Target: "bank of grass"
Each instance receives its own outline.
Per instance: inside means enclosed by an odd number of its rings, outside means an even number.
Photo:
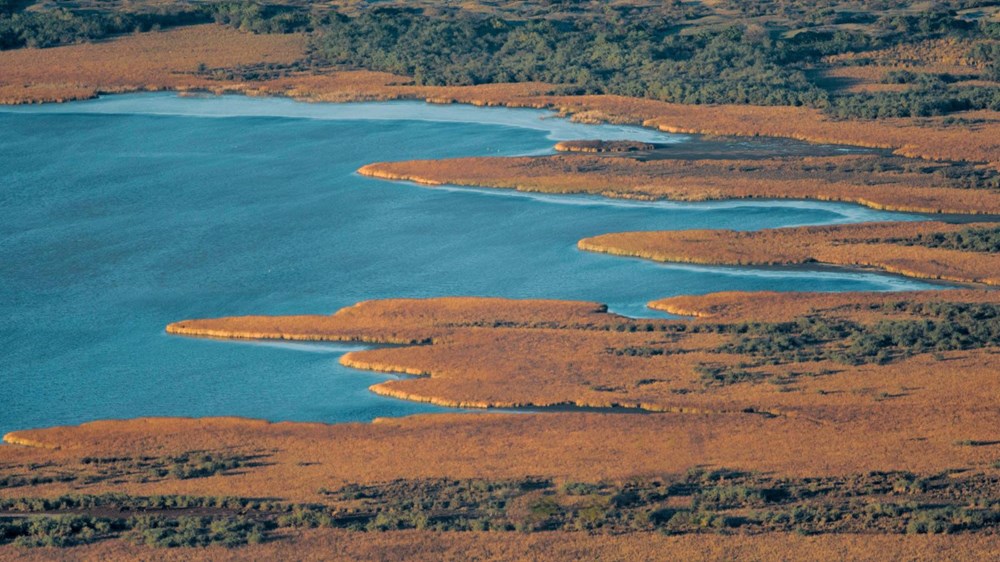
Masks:
[[[73,465],[23,464],[8,465],[0,468],[0,489],[23,488],[55,483],[68,483],[73,485],[86,486],[101,482],[152,482],[172,479],[181,480],[212,477],[218,475],[230,474],[259,465],[267,455],[263,454],[237,454],[222,452],[198,451],[188,451],[175,456],[159,457],[147,455],[134,456],[122,455],[105,457],[97,456],[85,456]]]
[[[548,407],[715,414],[751,412],[775,417],[791,410],[828,412],[827,405],[846,406],[839,395],[825,393],[830,384],[865,397],[912,396],[898,387],[933,380],[932,387],[945,383],[936,373],[960,351],[971,361],[964,368],[970,382],[990,371],[997,342],[995,295],[990,291],[915,292],[894,299],[883,295],[794,295],[796,306],[780,317],[770,307],[771,295],[749,295],[751,312],[718,322],[707,318],[694,323],[653,319],[633,320],[614,315],[591,303],[457,299],[372,302],[353,307],[332,316],[248,317],[182,321],[168,327],[172,333],[221,337],[295,338],[411,342],[417,345],[366,350],[345,355],[341,362],[355,368],[413,375],[376,384],[371,390],[387,396],[454,407],[485,408]]]
[[[1000,214],[1000,190],[996,189],[997,173],[991,169],[966,165],[935,165],[874,155],[733,160],[698,160],[670,158],[670,148],[662,149],[662,158],[613,157],[585,154],[567,154],[544,157],[477,157],[437,160],[424,160],[369,164],[359,169],[361,174],[388,180],[402,180],[431,185],[449,184],[548,193],[579,193],[644,200],[696,201],[742,199],[806,199],[855,203],[878,209],[930,213]]]
[[[300,34],[278,35],[252,35],[221,26],[206,24],[124,36],[103,42],[77,44],[45,49],[20,49],[0,52],[0,103],[10,104],[66,101],[90,98],[102,93],[166,90],[240,91],[247,87],[236,82],[216,79],[211,74],[213,70],[228,69],[260,64],[290,65],[305,58],[305,37]]]
[[[1000,285],[1000,253],[994,252],[996,227],[989,223],[966,225],[929,222],[871,223],[826,227],[806,227],[771,229],[753,232],[717,231],[639,232],[607,234],[581,240],[578,247],[585,250],[650,259],[654,261],[733,265],[794,265],[825,264],[839,266],[872,268],[918,278]]]

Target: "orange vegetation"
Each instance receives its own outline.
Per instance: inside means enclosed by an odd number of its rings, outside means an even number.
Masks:
[[[834,226],[783,228],[749,232],[714,230],[637,232],[607,234],[581,240],[577,245],[584,250],[650,259],[654,261],[733,265],[786,265],[816,263],[844,266],[869,267],[917,278],[1000,285],[1000,254],[901,244],[897,241],[937,233],[954,232],[993,224],[966,225],[931,222],[893,222]]]
[[[778,322],[817,313],[832,314],[839,310],[854,309],[855,315],[871,305],[883,305],[901,300],[911,303],[929,303],[941,300],[953,294],[961,301],[970,298],[966,291],[946,293],[932,291],[922,292],[852,294],[834,293],[762,292],[749,293],[738,291],[731,291],[699,295],[683,295],[665,298],[649,303],[650,308],[684,316],[688,316],[715,321],[734,322],[749,319],[760,322]],[[877,316],[870,316],[867,320],[873,320]]]
[[[896,91],[911,88],[909,84],[882,83],[890,71],[905,70],[919,74],[947,74],[957,78],[973,78],[982,73],[985,61],[977,60],[969,55],[974,45],[972,41],[949,38],[922,41],[917,43],[900,44],[889,48],[871,51],[853,52],[824,57],[823,62],[831,66],[822,71],[823,77],[831,80],[831,86],[853,92]],[[987,81],[982,84],[996,85]]]
[[[913,88],[913,84],[885,82],[889,74],[893,70],[908,70],[915,73],[936,74],[947,74],[955,78],[954,86],[973,86],[996,87],[1000,84],[987,80],[979,80],[980,71],[974,68],[939,65],[915,68],[905,65],[887,66],[852,66],[834,67],[823,71],[822,76],[831,88],[855,93],[861,92],[901,91]]]
[[[17,50],[0,52],[0,103],[14,103],[69,100],[91,97],[98,93],[167,89],[285,95],[323,101],[343,101],[408,98],[444,103],[454,102],[557,109],[582,121],[609,121],[639,124],[668,131],[728,135],[791,137],[804,140],[891,148],[904,155],[935,159],[980,161],[1000,164],[1000,115],[995,112],[976,112],[976,124],[960,127],[947,127],[938,120],[887,119],[876,121],[835,121],[816,110],[796,107],[764,107],[739,105],[695,106],[609,95],[551,96],[551,87],[543,84],[504,84],[458,87],[416,87],[408,79],[376,72],[297,72],[265,81],[219,80],[195,73],[200,62],[210,69],[225,69],[261,63],[289,63],[305,57],[305,37],[293,35],[250,35],[217,26],[207,25],[123,37],[102,43],[73,45],[41,50]]]
[[[1000,165],[1000,112],[975,112],[978,123],[960,127],[949,127],[941,123],[941,119],[917,120],[900,118],[871,121],[838,121],[824,115],[818,110],[801,107],[769,107],[738,105],[686,105],[620,96],[595,95],[591,96],[551,96],[544,98],[553,106],[581,121],[634,123],[671,132],[722,135],[787,137],[814,142],[846,144],[893,149],[899,155],[932,159],[959,161],[982,161]]]
[[[574,141],[562,141],[555,144],[554,149],[563,152],[591,152],[595,153],[618,152],[651,151],[657,147],[654,144],[637,141],[626,141],[576,140]]]
[[[831,535],[805,536],[789,533],[723,536],[713,534],[673,536],[656,533],[642,533],[612,536],[582,533],[526,533],[405,531],[385,533],[364,533],[336,530],[307,530],[284,536],[273,542],[236,549],[213,547],[202,549],[156,549],[119,542],[105,542],[68,549],[19,549],[7,547],[8,554],[24,561],[41,560],[105,561],[134,559],[169,561],[209,560],[213,561],[274,560],[330,560],[333,552],[338,559],[351,560],[463,561],[470,560],[600,560],[629,562],[662,559],[667,552],[672,559],[691,561],[728,560],[768,560],[807,561],[830,559],[845,561],[884,559],[978,561],[1000,557],[1000,538],[994,535]]]
[[[694,160],[662,159],[645,161],[629,158],[610,158],[596,155],[575,154],[544,157],[478,157],[438,160],[425,160],[369,164],[358,170],[361,174],[390,180],[406,180],[429,185],[452,184],[468,186],[504,188],[552,193],[588,193],[614,197],[692,201],[749,198],[813,199],[856,203],[879,209],[931,213],[1000,214],[1000,191],[989,189],[963,189],[952,187],[931,174],[871,171],[869,166],[878,164],[879,157],[870,155],[757,160]]]
[[[501,99],[543,93],[548,87],[531,84],[509,84],[446,88],[413,86],[411,80],[385,73],[364,71],[317,73],[290,71],[265,80],[241,80],[239,68],[257,65],[286,65],[305,59],[307,37],[301,34],[280,35],[252,34],[217,25],[200,25],[126,36],[103,42],[78,44],[45,49],[21,49],[0,52],[0,103],[57,102],[89,98],[101,93],[116,93],[149,90],[188,90],[259,95],[281,95],[336,102],[408,98],[445,102],[468,98],[471,91],[479,103],[500,103]],[[213,78],[215,70],[236,73],[232,78]]]
[[[211,337],[350,341],[399,345],[347,353],[341,362],[359,368],[416,375],[372,386],[380,394],[453,406],[488,407],[561,407],[570,411],[511,414],[447,414],[376,420],[373,424],[274,423],[234,418],[153,418],[14,432],[4,437],[0,463],[5,469],[56,471],[79,468],[86,457],[136,454],[165,458],[200,451],[253,456],[263,461],[202,478],[45,480],[26,489],[0,487],[0,497],[106,493],[255,496],[297,502],[323,502],[322,488],[407,478],[516,478],[533,475],[590,482],[679,473],[698,464],[795,476],[844,475],[893,469],[929,473],[958,469],[995,473],[1000,437],[998,351],[992,346],[890,357],[886,364],[837,362],[832,355],[754,362],[732,349],[738,323],[830,319],[867,327],[884,320],[919,320],[925,317],[898,303],[1000,303],[998,292],[963,290],[946,292],[829,294],[732,293],[664,299],[652,307],[698,317],[692,320],[634,320],[609,313],[600,303],[460,298],[364,302],[331,315],[253,316],[176,322],[166,328],[172,334]],[[638,123],[671,131],[778,136],[885,147],[923,158],[1000,162],[1000,116],[978,111],[971,126],[950,129],[936,121],[837,122],[809,108],[689,106],[614,96],[552,96],[544,83],[446,88],[420,87],[401,77],[371,72],[289,73],[266,81],[215,79],[197,68],[228,69],[263,63],[290,64],[306,55],[303,36],[253,36],[215,26],[199,26],[84,45],[0,53],[0,102],[9,103],[79,99],[103,92],[166,89],[273,94],[328,101],[417,98],[433,101],[556,108],[580,120]],[[333,552],[348,558],[429,559],[480,557],[654,559],[666,552],[681,558],[869,559],[896,555],[915,558],[988,559],[1000,551],[997,535],[947,536],[650,535],[594,536],[584,533],[440,533],[424,531],[370,533],[318,530],[282,533],[291,538],[237,550],[155,551],[114,540],[66,550],[1,548],[0,557],[95,559],[124,558],[322,558]],[[1000,212],[998,196],[990,190],[956,190],[922,174],[871,172],[853,181],[836,170],[838,163],[863,163],[865,157],[748,161],[649,161],[581,155],[543,158],[477,159],[373,165],[361,171],[378,177],[557,192],[601,193],[609,196],[693,200],[745,197],[815,198],[858,202],[875,207],[947,212]],[[886,243],[886,239],[968,228],[937,223],[899,223],[739,233],[711,232],[613,234],[580,242],[586,248],[660,259],[726,263],[803,263],[811,261],[879,267],[912,275],[997,283],[997,256]]]
[[[911,88],[911,84],[899,83],[885,83],[884,81],[889,72],[896,69],[871,66],[845,66],[843,67],[835,67],[822,71],[821,75],[825,85],[829,89],[854,93],[869,92],[903,91]]]
[[[804,315],[866,323],[913,317],[894,303],[999,303],[1000,292],[963,290],[947,292],[822,294],[736,293],[668,299],[655,306],[713,317],[686,321],[625,319],[593,303],[459,298],[365,302],[331,316],[261,317],[185,321],[169,326],[170,333],[221,336],[415,342],[424,344],[354,352],[345,361],[430,376],[393,381],[376,386],[419,399],[442,397],[444,402],[621,405],[642,405],[675,412],[638,415],[604,412],[427,415],[362,424],[275,423],[231,418],[184,419],[168,418],[92,422],[78,426],[14,432],[4,439],[24,446],[0,448],[0,464],[9,467],[41,466],[59,472],[80,465],[82,457],[114,457],[124,452],[161,457],[200,451],[253,455],[263,461],[231,472],[201,478],[54,481],[31,486],[31,495],[116,492],[133,494],[248,495],[300,502],[323,502],[323,492],[347,483],[379,483],[401,478],[513,478],[533,475],[587,482],[679,473],[693,466],[720,466],[792,476],[848,475],[878,470],[907,470],[925,474],[961,468],[992,472],[1000,436],[996,349],[990,348],[917,355],[891,364],[852,366],[824,361],[766,366],[782,377],[766,382],[703,387],[690,369],[698,358],[724,363],[740,360],[717,349],[729,336],[709,329],[724,322],[790,320]],[[641,534],[598,538],[582,533],[473,533],[458,535],[421,532],[352,534],[333,530],[308,532],[295,538],[233,552],[237,555],[276,556],[295,546],[297,556],[314,556],[334,541],[345,552],[417,552],[433,542],[431,553],[452,558],[460,545],[511,558],[622,550],[634,557],[655,557],[664,548],[706,556],[753,556],[869,558],[880,548],[912,550],[914,555],[981,556],[997,549],[994,535],[936,537],[743,535],[670,537]],[[137,556],[149,551],[116,541],[59,552],[72,557]],[[619,356],[612,351],[645,346],[665,349],[663,355]],[[26,490],[7,487],[0,496],[24,496]]]
[[[917,357],[898,369],[887,368],[831,375],[814,386],[781,394],[802,394],[801,401],[826,402],[830,405],[811,407],[817,416],[767,416],[738,412],[715,415],[575,413],[541,414],[451,414],[380,420],[373,424],[338,424],[275,423],[227,418],[193,419],[152,419],[94,422],[79,426],[15,432],[13,436],[46,448],[12,447],[0,449],[0,458],[6,465],[45,462],[70,464],[84,456],[113,456],[127,450],[160,457],[196,450],[264,455],[264,462],[227,475],[185,480],[72,482],[44,484],[32,490],[37,494],[116,491],[137,494],[251,495],[309,502],[321,498],[320,487],[334,488],[346,482],[368,483],[403,478],[509,478],[529,474],[588,481],[681,472],[694,465],[722,466],[799,476],[849,474],[874,470],[910,470],[927,473],[964,466],[986,471],[997,455],[994,446],[962,446],[962,440],[996,441],[997,429],[995,358],[991,369],[983,367],[987,355],[961,352],[937,363]],[[897,397],[874,401],[869,393],[889,388]],[[505,358],[483,356],[486,366],[496,368]],[[555,378],[575,367],[569,358]],[[593,353],[584,341],[579,356]],[[7,489],[2,495],[24,494],[23,490]]]
[[[306,37],[302,35],[252,35],[221,26],[205,25],[173,29],[168,31],[136,34],[105,42],[81,44],[47,49],[21,49],[0,52],[0,103],[25,103],[84,99],[103,93],[172,89],[182,90],[191,89],[223,90],[233,86],[195,75],[200,63],[209,68],[222,68],[261,63],[289,64],[304,57]]]
[[[928,67],[944,66],[954,69],[965,69],[966,72],[983,68],[985,61],[976,60],[969,55],[975,43],[973,41],[954,38],[943,38],[926,40],[914,43],[902,43],[888,48],[869,51],[852,52],[828,56],[823,59],[823,63],[834,64],[850,63],[861,60],[878,67],[893,66],[922,69]],[[992,42],[983,39],[983,43]]]
[[[521,325],[542,319],[555,325],[586,321],[594,314],[606,312],[606,307],[597,304],[551,300],[521,301],[502,299],[454,297],[429,300],[399,299],[367,301],[345,308],[330,316],[311,315],[293,316],[250,316],[229,318],[224,320],[196,320],[177,322],[166,327],[168,333],[206,337],[327,341],[356,341],[401,344],[415,344],[453,333],[457,329],[476,325],[488,321]]]
[[[846,420],[883,423],[889,418],[904,426],[919,417],[922,426],[938,416],[926,408],[931,399],[942,416],[953,416],[990,402],[996,391],[996,355],[988,349],[952,352],[944,359],[923,355],[886,365],[846,365],[828,360],[755,366],[749,369],[778,384],[704,385],[699,365],[735,365],[747,358],[719,350],[731,337],[720,332],[671,329],[675,322],[661,320],[633,321],[605,312],[594,304],[455,298],[451,299],[377,301],[355,306],[333,316],[247,317],[184,321],[167,327],[171,333],[209,336],[379,340],[379,330],[359,316],[382,322],[385,341],[398,341],[402,329],[407,339],[433,343],[348,353],[342,360],[345,364],[366,369],[406,373],[422,376],[377,384],[371,389],[378,393],[441,404],[481,407],[544,406],[570,404],[580,406],[638,408],[650,411],[713,413],[765,412],[781,416],[831,422]],[[1000,294],[989,291],[952,291],[905,294],[798,295],[793,308],[772,306],[772,299],[783,303],[786,297],[767,294],[742,294],[750,304],[743,319],[756,319],[759,310],[770,319],[792,320],[797,314],[821,315],[867,323],[888,318],[907,318],[886,305],[901,301],[998,302]],[[947,421],[938,429],[972,431],[972,426],[958,427]],[[778,309],[793,315],[775,319]],[[413,315],[417,323],[399,320]],[[894,396],[892,400],[877,400],[877,396]],[[953,376],[942,375],[943,364]]]

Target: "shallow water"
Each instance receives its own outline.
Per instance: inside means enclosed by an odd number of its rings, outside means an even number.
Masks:
[[[754,229],[794,225],[918,218],[846,205],[796,202],[648,203],[451,188],[427,188],[360,177],[353,170],[372,161],[548,152],[555,138],[635,138],[659,142],[687,142],[688,138],[638,129],[573,124],[540,111],[429,105],[406,102],[338,105],[302,104],[287,100],[232,97],[194,99],[165,94],[142,94],[60,105],[0,109],[0,293],[0,313],[6,321],[0,331],[0,431],[148,415],[237,415],[277,420],[356,421],[442,409],[374,396],[366,388],[387,376],[345,369],[336,360],[350,346],[221,342],[166,336],[164,325],[183,318],[246,314],[325,313],[370,298],[475,295],[596,300],[628,315],[656,315],[643,307],[652,298],[726,290],[903,290],[929,287],[919,282],[873,274],[670,266],[577,251],[574,244],[582,237],[623,230],[713,228]]]

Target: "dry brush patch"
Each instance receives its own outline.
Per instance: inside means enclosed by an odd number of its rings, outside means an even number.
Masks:
[[[960,187],[956,180],[936,175],[932,171],[878,171],[883,159],[877,156],[778,158],[755,160],[683,160],[666,158],[650,160],[582,154],[564,154],[545,157],[478,157],[369,164],[358,170],[361,174],[384,179],[410,181],[430,185],[450,184],[554,193],[583,193],[648,200],[659,199],[695,201],[754,198],[823,200],[855,203],[878,209],[932,213],[1000,214],[1000,191],[991,188],[971,189]],[[662,151],[669,156],[670,148]]]
[[[109,93],[172,89],[177,90],[203,89],[221,92],[236,87],[232,83],[214,81],[196,74],[200,65],[210,68],[223,68],[262,63],[290,64],[304,57],[306,40],[304,35],[254,35],[215,25],[199,25],[160,32],[142,33],[101,42],[42,49],[21,49],[0,52],[0,103],[56,102],[90,98],[99,93]]]
[[[374,301],[326,317],[244,317],[182,321],[167,328],[176,334],[236,337],[298,338],[399,342],[402,331],[414,345],[348,353],[342,363],[363,369],[416,375],[373,385],[372,390],[385,395],[452,406],[479,407],[527,407],[572,406],[699,414],[719,413],[787,417],[831,424],[854,417],[923,423],[949,412],[981,411],[980,405],[990,404],[996,390],[996,303],[1000,296],[991,291],[948,291],[904,294],[799,295],[780,307],[770,306],[774,295],[741,294],[747,302],[762,301],[761,308],[736,309],[745,316],[689,322],[629,319],[609,313],[593,303],[461,299]],[[654,305],[678,312],[699,308],[668,301]],[[402,319],[412,312],[419,321],[414,325]],[[795,316],[777,317],[777,310],[795,311]]]
[[[77,44],[44,49],[19,49],[0,52],[0,104],[59,102],[90,98],[100,93],[168,90],[259,95],[281,95],[319,101],[341,102],[395,99],[425,99],[432,102],[448,103],[460,101],[482,105],[499,105],[505,100],[544,93],[551,87],[531,83],[486,85],[474,87],[425,87],[413,85],[412,80],[386,73],[360,70],[335,71],[324,68],[314,68],[304,62],[307,57],[307,37],[303,34],[272,35],[241,32],[221,25],[197,25],[160,32],[140,33],[95,43]]]
[[[151,419],[92,423],[79,426],[26,432],[34,441],[47,443],[49,448],[6,447],[0,450],[0,463],[34,463],[52,468],[79,463],[79,458],[132,452],[177,455],[194,448],[235,452],[252,448],[269,451],[266,463],[235,472],[182,480],[40,484],[29,489],[0,490],[2,498],[48,497],[60,502],[61,494],[100,494],[109,492],[153,499],[167,505],[238,505],[249,502],[217,499],[230,496],[258,498],[249,504],[307,503],[315,515],[330,507],[341,514],[353,504],[363,514],[369,512],[338,490],[358,490],[357,498],[377,498],[378,490],[476,480],[498,483],[508,480],[556,481],[567,492],[573,483],[632,488],[683,473],[720,474],[722,480],[700,502],[681,489],[667,494],[668,510],[692,517],[711,516],[712,524],[703,532],[670,525],[679,535],[671,543],[734,548],[781,548],[789,534],[780,531],[761,534],[741,530],[743,515],[754,521],[760,507],[769,524],[783,524],[778,512],[799,509],[791,505],[757,506],[756,486],[742,483],[742,471],[794,484],[797,478],[810,490],[841,489],[852,495],[853,488],[835,482],[874,479],[903,482],[870,498],[892,510],[898,503],[904,515],[920,490],[935,489],[910,472],[951,480],[956,468],[972,467],[958,476],[996,484],[989,463],[995,447],[958,445],[949,434],[921,428],[919,438],[892,424],[874,427],[852,421],[830,426],[756,417],[655,415],[540,414],[532,415],[452,415],[422,416],[367,425],[280,424],[234,419]],[[914,538],[884,527],[885,520],[862,535],[837,531],[837,524],[868,516],[873,511],[851,499],[848,505],[832,508],[823,501],[800,511],[826,530],[812,544],[855,551],[859,537],[889,544],[932,544],[940,548],[991,549],[990,533],[952,535],[951,540]],[[354,533],[346,530],[300,531],[292,528],[278,529],[270,542],[230,551],[216,548],[191,552],[217,555],[281,552],[281,545],[310,548],[309,536],[335,538],[362,550],[402,541],[460,540],[445,531],[405,531]],[[664,535],[638,531],[610,534],[562,530],[538,534],[464,532],[467,541],[491,540],[496,548],[550,536],[591,549],[610,543],[637,549],[660,545]],[[533,503],[510,504],[505,517],[531,517],[555,502],[558,510],[593,511],[571,498],[544,492],[521,494]],[[39,554],[78,557],[91,553],[155,553],[172,554],[118,541],[106,541],[65,551],[13,550],[28,556]],[[174,508],[169,516],[229,517],[229,511],[211,513]],[[409,509],[389,511],[385,521],[419,514]],[[604,498],[608,506],[633,504],[626,492],[619,498]],[[724,502],[718,515],[697,506]],[[407,503],[420,500],[405,491],[395,499]],[[244,516],[258,517],[255,507],[240,509]],[[727,503],[747,501],[751,511]],[[657,519],[670,515],[658,510]],[[600,501],[596,496],[579,500]]]
[[[1000,255],[994,251],[967,251],[945,247],[930,247],[919,242],[940,235],[967,233],[978,229],[991,232],[997,227],[989,223],[963,225],[932,222],[893,222],[834,226],[785,228],[748,232],[717,230],[629,232],[602,235],[581,240],[578,247],[585,250],[650,259],[655,261],[734,265],[796,265],[818,263],[841,266],[874,268],[912,277],[994,285],[1000,284]]]
[[[764,535],[693,535],[669,536],[658,533],[647,533],[613,536],[555,532],[530,534],[481,532],[473,533],[421,531],[412,530],[387,533],[362,533],[333,529],[311,529],[288,533],[273,542],[236,549],[213,547],[194,549],[161,549],[114,541],[63,549],[50,548],[26,549],[8,546],[0,549],[0,554],[28,561],[72,560],[89,561],[152,559],[168,561],[208,560],[215,561],[261,559],[329,560],[332,552],[345,559],[360,560],[405,560],[428,561],[481,559],[486,560],[575,560],[592,558],[613,561],[658,560],[668,553],[673,557],[692,561],[777,559],[808,562],[820,559],[835,559],[848,561],[886,559],[888,554],[909,560],[950,560],[975,562],[1000,556],[1000,539],[990,535],[961,536],[953,535],[839,535],[804,536],[793,533],[772,533]]]
[[[904,71],[915,74],[944,75],[966,83],[984,73],[986,62],[971,55],[976,42],[954,38],[925,40],[917,43],[901,44],[888,48],[871,51],[850,52],[826,57],[821,61],[828,67],[821,70],[821,76],[836,88],[852,92],[897,91],[907,89],[911,85],[900,83],[889,83],[890,73]],[[990,40],[983,40],[981,44],[990,45]],[[983,85],[997,85],[984,80]]]
[[[682,473],[697,466],[769,473],[791,478],[846,476],[873,471],[908,471],[928,475],[960,467],[990,473],[997,447],[961,445],[971,435],[979,442],[995,442],[996,417],[977,423],[972,415],[958,415],[954,424],[969,422],[967,427],[946,427],[901,421],[851,419],[835,424],[816,424],[794,419],[739,415],[692,416],[675,414],[629,415],[591,413],[550,414],[440,414],[379,421],[373,424],[345,424],[333,425],[218,418],[166,418],[95,422],[77,426],[18,432],[59,448],[4,447],[0,452],[3,463],[78,464],[81,458],[119,455],[126,449],[142,454],[179,455],[192,450],[226,450],[231,454],[267,450],[266,461],[252,467],[200,478],[51,483],[0,490],[2,498],[56,497],[62,494],[102,494],[111,492],[140,496],[166,495],[247,497],[296,503],[323,502],[328,492],[349,484],[376,485],[401,479],[509,479],[541,477],[580,482],[615,481]]]
[[[852,293],[752,292],[734,291],[711,293],[703,295],[683,295],[665,298],[648,303],[651,308],[679,315],[720,322],[729,322],[750,319],[761,322],[780,322],[811,314],[834,315],[846,310],[852,314],[855,319],[870,322],[886,314],[886,310],[897,303],[926,304],[941,300],[946,295],[953,295],[960,301],[973,301],[973,296],[987,293],[962,290],[946,293],[937,291]]]
[[[966,72],[975,72],[982,69],[987,61],[978,60],[970,54],[977,42],[971,40],[954,38],[943,38],[941,39],[930,39],[914,43],[903,43],[888,48],[866,51],[851,52],[824,57],[823,62],[830,65],[847,64],[853,66],[860,62],[865,64],[856,67],[861,68],[871,67],[934,68],[943,67],[953,69],[960,69]],[[996,43],[995,41],[981,40],[982,44]]]

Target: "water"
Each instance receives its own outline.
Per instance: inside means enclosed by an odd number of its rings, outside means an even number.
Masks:
[[[418,158],[545,153],[558,138],[637,138],[660,142],[686,142],[688,138],[629,128],[576,125],[538,111],[399,103],[324,105],[237,97],[186,99],[167,94],[142,94],[53,106],[0,109],[0,314],[6,320],[0,330],[0,431],[150,415],[237,415],[276,420],[361,421],[442,409],[372,395],[366,387],[388,377],[342,368],[336,361],[350,346],[219,342],[166,336],[164,325],[183,318],[247,314],[327,313],[368,298],[469,295],[597,300],[624,314],[653,316],[644,303],[665,296],[727,290],[902,290],[928,287],[919,282],[872,274],[670,266],[577,251],[574,244],[582,237],[623,230],[713,228],[754,229],[794,225],[915,218],[845,205],[792,202],[658,204],[453,188],[427,188],[360,177],[353,170],[369,162]]]

